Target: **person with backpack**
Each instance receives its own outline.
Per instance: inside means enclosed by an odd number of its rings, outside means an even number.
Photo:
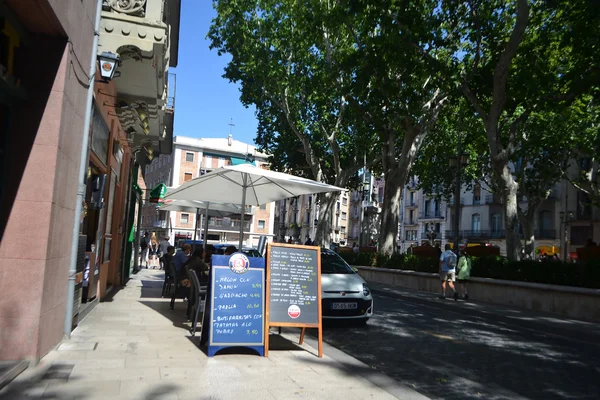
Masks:
[[[458,300],[458,293],[455,288],[454,284],[455,278],[455,270],[457,263],[457,258],[455,253],[451,249],[450,244],[445,244],[445,251],[440,255],[439,270],[440,277],[441,281],[441,292],[440,299],[446,299],[446,284],[448,281],[448,286],[452,289],[453,293],[454,301]]]
[[[464,300],[468,300],[468,285],[472,266],[471,259],[467,254],[466,250],[461,250],[461,256],[458,261],[457,269],[458,273],[457,276],[457,280],[461,287],[462,296]]]

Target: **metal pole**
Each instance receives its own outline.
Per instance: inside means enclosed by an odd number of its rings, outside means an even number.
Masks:
[[[404,253],[404,243],[405,239],[404,226],[404,222],[406,207],[405,209],[406,203],[406,186],[403,187],[402,194],[401,208],[400,213],[401,217],[400,238],[400,247],[401,245],[400,253]]]
[[[365,152],[363,163],[363,171],[362,182],[360,190],[360,197],[361,201],[360,205],[359,228],[359,248],[364,247],[363,238],[363,232],[364,216],[365,206],[364,208],[365,200],[365,194],[366,172],[366,154]]]
[[[102,6],[102,0],[97,0],[96,5],[96,11],[94,27],[94,34],[90,59],[90,66],[88,76],[89,81],[86,99],[81,149],[79,159],[78,184],[71,245],[66,307],[64,326],[64,332],[66,336],[70,338],[72,326],[76,273],[80,227],[83,204],[85,200],[86,187],[85,182],[87,171],[87,164],[89,140],[89,131],[94,88],[94,82],[96,71],[96,63],[98,47],[100,22]]]
[[[563,246],[561,250],[563,253],[563,262],[567,263],[567,255],[568,227],[569,220],[568,209],[568,183],[565,179],[565,196],[564,213],[563,224],[564,222],[563,242]]]
[[[137,265],[138,260],[140,255],[139,252],[141,236],[140,237],[141,225],[142,210],[143,204],[143,200],[144,199],[140,198],[138,204],[138,210],[136,224],[136,228],[134,239],[134,263],[138,266],[137,270],[141,269],[141,265]],[[137,200],[137,194],[136,196],[136,202]]]
[[[460,239],[459,232],[460,223],[459,219],[460,211],[461,178],[461,161],[462,145],[461,140],[462,118],[462,113],[461,113],[458,132],[457,159],[456,168],[456,184],[454,198],[455,205],[454,228],[454,240],[455,252],[458,256],[459,252],[459,243]]]
[[[209,207],[209,203],[207,202],[205,213],[205,219],[204,217],[205,222],[204,227],[203,248],[205,254],[206,253],[207,245],[208,225],[208,217]]]
[[[240,231],[239,246],[238,250],[241,251],[243,246],[243,240],[244,218],[245,216],[246,198],[247,182],[248,178],[249,178],[247,174],[243,174],[243,188],[242,197],[241,210],[240,227]]]
[[[199,208],[196,208],[195,222],[194,227],[195,227],[194,232],[193,241],[195,242],[197,238],[198,225],[199,219]],[[195,244],[194,242],[194,246],[195,248]]]
[[[242,178],[244,182],[243,184],[242,197],[242,215],[240,219],[240,246],[237,250],[241,251],[244,243],[244,218],[246,215],[246,192],[248,179],[248,175],[244,174]]]

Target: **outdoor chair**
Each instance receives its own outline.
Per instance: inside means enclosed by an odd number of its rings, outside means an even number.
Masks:
[[[174,277],[171,273],[171,265],[167,265],[169,266],[165,266],[164,270],[165,272],[165,276],[162,291],[162,296],[163,298],[170,294],[172,289],[176,282]]]
[[[193,286],[193,293],[190,299],[191,303],[193,300],[192,307],[192,316],[193,314],[192,324],[190,330],[192,336],[195,336],[196,329],[198,320],[198,316],[200,312],[204,313],[204,308],[207,291],[207,286],[202,286],[195,271],[191,270],[190,269],[189,274],[191,278]]]
[[[177,273],[174,262],[169,265],[170,274],[174,281],[173,285],[170,305],[170,309],[174,311],[175,299],[178,298],[184,299],[187,297],[189,300],[190,296],[190,288],[185,287],[181,286],[181,277]],[[190,303],[188,300],[187,315],[189,319],[191,308]]]

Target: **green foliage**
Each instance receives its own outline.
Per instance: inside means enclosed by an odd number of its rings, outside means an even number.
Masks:
[[[542,262],[530,260],[516,261],[511,261],[501,256],[486,256],[484,257],[472,257],[472,267],[471,276],[473,277],[557,285],[592,288],[600,288],[600,259],[595,259],[582,263],[564,263],[560,261],[552,261]],[[439,261],[435,258],[423,258],[408,254],[395,254],[390,257],[382,256],[371,253],[364,253],[354,254],[346,253],[341,255],[350,265],[363,266],[368,266],[428,273],[437,273],[439,269]]]
[[[600,288],[600,260],[590,260],[584,263],[564,263],[560,261],[552,261],[542,262],[530,260],[514,261],[510,261],[502,257],[481,257],[473,259],[472,270],[471,276],[475,277],[510,280],[526,282],[594,288]]]

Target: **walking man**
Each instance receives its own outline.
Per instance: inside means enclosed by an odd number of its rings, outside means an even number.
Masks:
[[[440,299],[446,299],[446,284],[448,281],[448,285],[452,290],[455,301],[458,300],[458,293],[455,288],[454,284],[455,278],[455,270],[457,263],[457,258],[455,254],[451,249],[450,244],[445,244],[445,250],[440,256],[440,260],[439,264],[440,266],[439,271],[441,282],[441,292]]]

